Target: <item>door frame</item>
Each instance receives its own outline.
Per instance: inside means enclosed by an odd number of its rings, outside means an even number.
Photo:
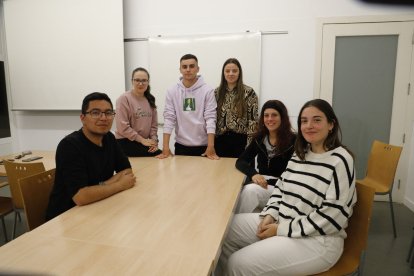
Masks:
[[[0,155],[10,154],[11,152],[15,151],[17,144],[15,137],[16,137],[14,124],[15,120],[13,112],[11,110],[11,88],[9,80],[9,75],[7,55],[6,39],[5,36],[3,1],[0,0],[0,60],[4,62],[4,66],[6,86],[6,91],[8,106],[9,121],[10,125],[11,136],[4,138],[0,138]]]
[[[405,120],[403,124],[404,138],[405,143],[402,142],[402,136],[399,143],[404,146],[395,178],[394,193],[394,202],[404,202],[410,209],[414,211],[414,196],[410,196],[413,198],[407,198],[405,194],[407,186],[407,180],[409,172],[409,163],[414,163],[414,157],[409,157],[410,148],[414,147],[410,142],[413,134],[412,125],[414,118],[414,102],[413,97],[414,91],[413,87],[414,73],[414,64],[413,51],[411,51],[411,57],[409,57],[411,64],[411,68],[408,76],[404,76],[407,80],[407,85],[411,82],[411,90],[406,103],[404,115]],[[323,18],[318,18],[316,24],[315,71],[313,98],[324,98],[321,94],[322,65],[323,49],[323,36],[324,26],[331,24],[354,24],[373,23],[414,22],[414,15],[399,15],[395,16],[375,16]],[[402,76],[396,75],[394,80],[396,81]],[[394,136],[394,141],[396,133],[390,133],[390,138]],[[385,197],[377,197],[377,199],[386,200]],[[414,43],[414,33],[412,39],[412,46]]]
[[[319,18],[317,18],[316,26],[315,44],[315,66],[314,89],[313,93],[315,98],[319,98],[320,94],[321,80],[322,54],[323,34],[323,27],[328,24],[344,24],[367,23],[373,23],[396,22],[401,22],[414,21],[414,15],[400,15],[390,16],[368,16],[346,17]]]

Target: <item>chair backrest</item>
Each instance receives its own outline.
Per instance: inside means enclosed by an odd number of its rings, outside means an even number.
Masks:
[[[43,163],[39,162],[35,163],[23,163],[11,162],[4,159],[4,164],[7,176],[14,207],[18,209],[23,209],[23,202],[21,196],[20,188],[18,182],[19,179],[25,177],[45,171],[45,167],[44,167]]]
[[[391,188],[393,183],[396,171],[401,153],[402,147],[392,145],[381,142],[377,140],[374,140],[369,157],[367,166],[366,177],[376,181],[376,182],[383,183],[384,186]]]
[[[328,271],[317,274],[319,276],[327,276],[331,275],[334,276],[351,274],[357,270],[360,265],[361,257],[367,246],[369,227],[371,218],[373,201],[375,193],[375,189],[359,183],[356,183],[357,201],[353,209],[353,213],[348,222],[348,226],[346,229],[347,237],[344,242],[344,247],[343,254],[335,265]]]
[[[26,218],[29,230],[32,230],[45,222],[46,209],[48,205],[49,200],[49,196],[51,192],[54,182],[55,178],[55,168],[47,171],[19,179],[20,188],[21,194],[23,201]]]

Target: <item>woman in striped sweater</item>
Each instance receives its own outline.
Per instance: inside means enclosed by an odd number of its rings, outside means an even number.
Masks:
[[[342,253],[348,220],[352,213],[352,208],[356,201],[354,160],[352,155],[341,143],[341,134],[338,120],[330,104],[320,98],[307,102],[301,109],[298,119],[298,134],[295,146],[295,152],[285,171],[276,185],[272,195],[264,209],[260,214],[250,213],[235,215],[227,237],[224,243],[217,274],[223,269],[228,275],[308,275],[317,273],[327,270],[336,263]]]

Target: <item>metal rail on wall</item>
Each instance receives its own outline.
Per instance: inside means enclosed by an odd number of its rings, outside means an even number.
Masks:
[[[288,31],[261,31],[259,32],[263,35],[273,35],[284,34],[288,34]],[[126,38],[125,37],[124,42],[131,42],[144,41],[148,41],[149,39],[149,37],[144,37],[146,38]],[[155,37],[162,37],[162,35],[158,35]],[[251,32],[248,30],[249,31],[244,31],[247,33]],[[224,36],[227,33],[223,33]],[[208,35],[210,34],[206,34],[204,35]]]

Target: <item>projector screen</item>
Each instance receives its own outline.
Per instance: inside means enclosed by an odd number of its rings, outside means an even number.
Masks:
[[[124,75],[123,24],[123,13],[122,0],[13,0],[4,2],[4,10],[8,63],[10,82],[12,110],[80,110],[82,100],[86,94],[97,91],[107,93],[113,101],[125,90]]]

